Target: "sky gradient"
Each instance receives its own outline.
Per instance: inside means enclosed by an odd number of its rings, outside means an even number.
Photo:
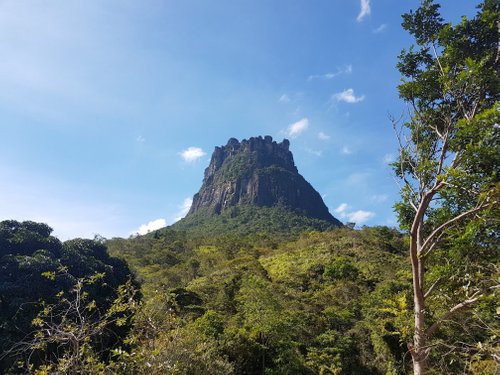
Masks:
[[[214,147],[226,144],[228,139],[270,135],[277,141],[288,137],[298,170],[323,197],[332,214],[343,222],[353,221],[361,225],[397,225],[392,206],[398,198],[398,187],[387,165],[398,152],[389,117],[400,117],[406,108],[396,92],[400,77],[395,67],[400,50],[410,46],[411,39],[401,27],[401,14],[417,7],[419,1],[377,0],[256,0],[35,1],[0,0],[0,220],[9,219],[42,221],[52,226],[58,238],[127,236],[173,223],[185,214],[200,185]],[[473,16],[478,1],[452,0],[441,2],[444,19],[456,23],[462,15]]]

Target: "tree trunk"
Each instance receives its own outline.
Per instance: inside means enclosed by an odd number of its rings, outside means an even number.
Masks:
[[[415,311],[414,309],[415,317],[415,322],[414,341],[412,346],[410,350],[412,358],[413,368],[413,375],[421,375],[426,373],[428,362],[428,355],[427,340],[425,328],[424,323],[424,312],[423,308],[415,296]]]
[[[421,360],[416,360],[414,357],[413,360],[413,374],[416,375],[421,375],[426,373],[427,365],[427,359],[425,358]]]
[[[413,345],[410,346],[410,351],[412,358],[414,375],[421,375],[426,373],[429,351],[427,347],[427,340],[425,327],[424,306],[424,298],[421,289],[415,291],[414,298],[414,330]]]
[[[425,325],[425,299],[423,291],[424,271],[424,261],[419,252],[422,242],[420,237],[422,221],[421,216],[423,211],[419,211],[420,215],[416,218],[410,234],[411,238],[410,245],[410,258],[412,266],[413,291],[414,303],[414,330],[413,343],[409,347],[412,358],[414,375],[421,375],[426,373],[428,361],[428,356],[427,341]]]

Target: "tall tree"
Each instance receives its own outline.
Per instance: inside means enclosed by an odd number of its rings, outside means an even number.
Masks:
[[[399,89],[400,97],[407,103],[408,113],[402,119],[393,121],[400,148],[399,159],[392,165],[401,183],[401,202],[395,204],[401,226],[408,231],[410,238],[409,250],[412,269],[414,321],[413,338],[408,345],[412,360],[414,375],[427,373],[433,340],[448,320],[462,313],[496,290],[494,284],[484,280],[494,271],[491,260],[496,251],[494,244],[498,245],[498,203],[500,188],[498,177],[500,148],[499,74],[500,54],[499,38],[500,28],[500,2],[496,0],[485,0],[478,7],[478,14],[472,19],[463,18],[458,25],[446,24],[439,14],[440,6],[431,0],[424,0],[416,11],[404,14],[402,26],[414,37],[416,43],[399,55],[398,68],[403,77]],[[489,269],[484,269],[473,277],[459,274],[460,262],[470,262],[472,251],[490,257]],[[458,250],[461,246],[463,258],[454,263],[458,266],[453,277],[443,275],[440,279],[433,270],[447,262],[450,249]],[[431,310],[432,300],[440,290],[445,293],[444,283],[451,280],[457,286],[462,286],[449,294],[450,298],[440,299],[440,308]]]

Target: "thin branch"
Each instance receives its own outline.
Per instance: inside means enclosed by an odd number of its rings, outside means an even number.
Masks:
[[[424,298],[427,298],[432,292],[441,280],[441,277],[439,277],[430,287],[424,295]]]
[[[441,175],[443,168],[444,162],[446,158],[448,147],[448,138],[449,132],[447,131],[444,136],[443,141],[443,145],[442,145],[440,154],[439,159],[439,163],[438,168],[436,174],[436,178],[435,187],[438,183],[438,176]]]
[[[427,250],[422,256],[425,257],[434,249],[434,247],[438,245],[445,232],[444,231],[440,233],[437,238],[434,239]]]
[[[426,331],[426,335],[429,339],[440,326],[443,322],[452,316],[459,311],[466,308],[475,303],[483,296],[479,294],[479,291],[475,293],[470,298],[458,304],[453,307],[447,312],[440,317],[439,317],[437,321],[429,327]]]
[[[426,247],[431,246],[429,245],[433,242],[433,238],[437,235],[439,235],[442,231],[448,227],[464,218],[482,210],[491,205],[497,203],[496,200],[495,202],[482,204],[472,209],[454,217],[446,222],[442,224],[438,227],[429,235],[425,241],[422,246],[421,251],[425,251]],[[424,256],[425,256],[430,252],[426,252]]]
[[[497,46],[498,46],[496,55],[495,60],[495,65],[497,64],[500,58],[500,39],[498,44],[497,42]],[[496,21],[498,32],[499,38],[500,36],[500,20],[498,20]]]
[[[411,160],[407,158],[403,159],[403,151],[408,149],[410,143],[407,139],[406,144],[403,143],[402,136],[402,126],[400,130],[397,129],[397,125],[401,120],[403,116],[402,116],[397,120],[392,119],[393,129],[395,133],[398,142],[400,155],[400,177],[411,192],[412,195],[415,196],[417,195],[411,184],[406,177],[405,172],[404,163],[405,161],[409,164],[413,171],[415,170],[415,167]],[[410,204],[415,211],[418,211],[417,206],[412,199],[408,199]]]
[[[431,44],[435,58],[437,62],[441,72],[442,76],[444,76],[445,75],[444,70],[441,64],[438,53],[437,52],[435,46],[435,42],[431,43]]]
[[[442,181],[442,184],[454,188],[461,190],[466,193],[468,193],[476,196],[480,194],[480,191],[479,190],[467,189],[466,187],[450,183],[446,181]]]

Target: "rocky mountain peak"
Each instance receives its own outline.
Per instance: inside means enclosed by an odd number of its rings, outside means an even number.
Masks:
[[[208,183],[225,163],[229,164],[233,162],[239,162],[236,160],[244,159],[249,163],[248,167],[261,168],[275,166],[297,173],[298,172],[293,160],[293,156],[289,149],[290,142],[285,138],[280,144],[273,140],[271,136],[265,136],[264,138],[260,137],[252,137],[247,140],[245,139],[240,142],[234,138],[230,138],[225,146],[216,147],[212,155],[210,163],[207,169],[205,170],[204,183]],[[245,157],[240,157],[245,154]]]
[[[239,205],[252,205],[264,207],[270,207],[278,205],[289,208],[296,212],[309,217],[325,220],[335,224],[341,225],[339,221],[331,215],[318,192],[299,174],[294,162],[292,153],[289,149],[290,142],[286,139],[279,143],[273,140],[271,136],[246,138],[240,142],[234,138],[230,138],[225,146],[215,147],[210,163],[205,172],[202,186],[199,191],[194,197],[188,216],[202,209],[210,209],[215,214],[219,214],[225,209]]]

